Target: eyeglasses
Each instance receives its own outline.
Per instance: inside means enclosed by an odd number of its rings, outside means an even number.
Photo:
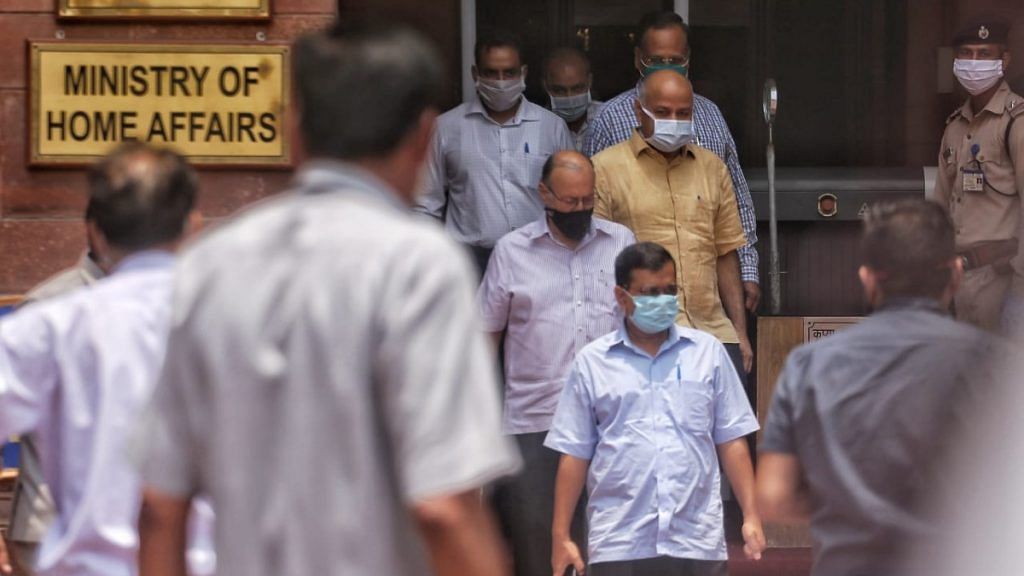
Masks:
[[[691,57],[688,55],[682,58],[676,57],[661,57],[653,56],[647,59],[641,58],[641,63],[643,67],[660,66],[688,66]]]
[[[566,206],[574,208],[579,207],[585,210],[588,210],[594,208],[595,202],[595,196],[592,194],[584,197],[573,199],[566,199],[559,196],[548,186],[545,183],[545,187],[551,196],[557,201]]]
[[[499,69],[490,69],[488,68],[478,69],[477,73],[480,78],[491,80],[514,79],[522,76],[523,71],[522,66],[514,69],[507,69],[503,70]]]

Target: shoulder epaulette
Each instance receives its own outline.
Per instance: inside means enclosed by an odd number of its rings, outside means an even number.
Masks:
[[[1024,114],[1024,99],[1018,97],[1008,98],[1006,104],[1006,111],[1013,117],[1017,117]]]
[[[954,121],[962,115],[962,109],[958,107],[954,112],[947,117],[946,122],[947,125]]]

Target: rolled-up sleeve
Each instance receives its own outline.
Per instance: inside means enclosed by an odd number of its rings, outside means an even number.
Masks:
[[[473,272],[467,256],[457,250],[447,239],[434,238],[421,242],[392,265],[393,273],[381,301],[396,303],[382,310],[377,322],[381,336],[377,361],[382,389],[383,418],[404,498],[410,503],[478,488],[494,479],[517,471],[521,461],[509,438],[502,434],[495,361],[479,324],[473,298]]]
[[[724,346],[716,340],[715,345],[716,362],[715,395],[713,441],[717,446],[755,432],[759,429],[759,425],[748,400],[742,384]]]
[[[773,395],[759,449],[760,452],[772,452],[792,454],[796,454],[797,448],[795,437],[793,404],[796,385],[799,379],[796,356],[795,351],[789,357],[777,381]]]
[[[507,252],[507,244],[499,240],[498,244],[492,254],[483,279],[477,293],[477,302],[483,324],[484,330],[488,332],[501,332],[507,327],[511,296],[507,279],[510,263]]]
[[[598,438],[598,433],[594,414],[591,389],[578,361],[573,364],[566,384],[561,394],[551,428],[545,439],[544,445],[551,449],[580,459],[589,460],[593,457]]]
[[[54,357],[59,351],[55,347],[52,330],[39,307],[44,305],[19,311],[0,321],[0,442],[8,436],[32,431],[40,425],[58,381],[59,374]]]

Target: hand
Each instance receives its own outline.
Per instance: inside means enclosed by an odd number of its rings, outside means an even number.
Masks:
[[[748,375],[751,371],[753,362],[753,350],[749,338],[744,334],[738,335],[740,349],[742,357],[744,370]]]
[[[744,541],[744,552],[747,559],[760,560],[766,547],[766,540],[764,534],[762,525],[759,519],[745,520],[741,529],[742,534]]]
[[[575,568],[577,576],[583,576],[585,573],[585,565],[577,545],[571,539],[567,538],[566,539],[553,541],[552,550],[552,562],[553,576],[564,576],[565,571],[570,565]]]
[[[751,313],[756,313],[761,299],[761,289],[758,283],[747,281],[742,282],[745,298],[745,308]]]
[[[8,575],[12,573],[12,568],[6,545],[4,539],[0,536],[0,574]]]

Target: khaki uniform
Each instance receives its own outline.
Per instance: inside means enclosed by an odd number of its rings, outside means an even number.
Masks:
[[[939,154],[939,167],[935,190],[936,199],[949,210],[955,227],[957,252],[965,257],[966,274],[955,300],[957,317],[989,330],[998,330],[1004,304],[1011,289],[1019,297],[1024,297],[1024,251],[1019,248],[1022,204],[1020,194],[1024,187],[1024,99],[1012,92],[1004,81],[984,109],[975,115],[968,100],[948,118]]]

